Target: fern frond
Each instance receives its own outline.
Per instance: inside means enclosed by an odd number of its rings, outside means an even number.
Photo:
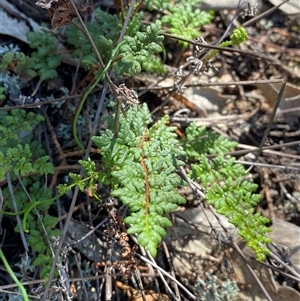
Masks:
[[[235,158],[225,158],[224,153],[229,151],[236,144],[223,137],[218,136],[215,132],[209,131],[203,127],[197,128],[195,124],[191,124],[187,130],[187,136],[188,140],[185,147],[188,158],[194,162],[190,175],[192,179],[199,180],[202,184],[206,191],[206,199],[208,203],[215,207],[216,211],[228,218],[229,222],[233,224],[238,230],[238,234],[246,241],[247,245],[255,251],[258,260],[264,260],[269,251],[263,244],[272,242],[266,235],[271,229],[264,225],[270,221],[261,215],[254,212],[255,207],[260,200],[260,195],[254,193],[257,189],[258,185],[242,179],[248,174],[242,165],[234,163]],[[206,156],[213,153],[218,155],[213,160],[209,160]]]
[[[212,12],[202,11],[197,7],[202,0],[192,0],[188,1],[180,0],[176,1],[176,5],[173,1],[147,0],[145,3],[150,10],[157,9],[164,14],[161,19],[163,25],[165,25],[168,29],[169,33],[180,36],[184,35],[185,38],[191,40],[199,36],[199,28],[205,24],[210,23],[213,17]],[[187,42],[181,42],[185,47],[189,45]]]
[[[157,19],[156,23],[152,23],[151,25],[147,26],[145,30],[141,30],[130,36],[128,35],[125,36],[123,45],[120,48],[119,54],[122,58],[115,66],[115,70],[117,74],[121,74],[128,73],[132,75],[140,73],[144,68],[144,70],[149,69],[153,62],[151,62],[151,57],[154,58],[154,55],[160,53],[163,49],[161,45],[164,38],[162,34],[161,22]],[[164,70],[163,66],[157,61],[155,62],[156,67],[161,66],[160,68],[163,72]]]
[[[26,35],[30,43],[30,47],[36,49],[36,51],[32,53],[30,58],[27,59],[32,61],[34,70],[36,70],[42,81],[48,79],[57,77],[57,73],[56,69],[61,63],[61,59],[62,59],[60,55],[52,55],[57,49],[56,43],[54,36],[49,33],[44,31],[45,32],[39,31],[41,32],[28,32]]]
[[[165,68],[156,55],[162,51],[162,44],[163,38],[160,20],[148,26],[143,26],[142,21],[143,13],[136,13],[131,19],[129,23],[118,55],[120,59],[113,64],[114,70],[116,74],[122,74],[127,73],[132,74],[137,74],[144,70],[155,72],[165,72]],[[95,9],[96,19],[87,23],[87,28],[102,56],[105,65],[112,58],[113,49],[117,46],[112,42],[117,40],[122,28],[121,16],[112,15],[99,9]],[[74,46],[77,49],[73,52],[73,56],[78,57],[82,56],[82,62],[85,67],[89,67],[97,65],[97,61],[96,56],[89,42],[83,33],[75,25],[69,25],[67,33],[68,43]]]
[[[130,215],[123,220],[130,225],[128,233],[138,235],[138,242],[150,252],[154,257],[157,252],[157,247],[165,233],[164,227],[171,226],[171,221],[163,215],[176,209],[179,204],[185,203],[185,199],[177,193],[176,188],[182,183],[179,177],[175,172],[176,168],[183,163],[177,159],[178,156],[183,155],[183,151],[179,148],[179,143],[174,132],[174,128],[166,126],[167,117],[163,118],[151,127],[147,127],[151,120],[151,116],[145,104],[141,108],[133,107],[127,112],[127,118],[122,117],[120,121],[120,130],[118,138],[114,138],[111,130],[107,130],[105,134],[92,139],[102,151],[106,171],[111,170],[110,174],[106,176],[113,185],[112,195],[119,198],[122,202],[128,206],[130,210]]]

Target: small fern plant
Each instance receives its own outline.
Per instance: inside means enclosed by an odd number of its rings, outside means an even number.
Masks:
[[[26,36],[27,36],[29,42],[29,46],[33,49],[35,49],[35,51],[31,53],[30,57],[33,62],[34,66],[34,70],[38,73],[41,81],[48,79],[57,78],[58,74],[56,70],[58,66],[60,66],[62,58],[59,54],[55,53],[57,50],[57,46],[56,41],[53,35],[45,31],[38,32],[28,32]]]
[[[61,63],[61,56],[54,53],[57,51],[57,47],[54,36],[50,33],[43,31],[38,32],[28,32],[26,35],[28,39],[30,47],[35,50],[28,56],[23,53],[19,51],[15,52],[11,50],[6,53],[2,58],[0,66],[0,70],[12,71],[17,75],[25,82],[33,78],[38,75],[41,81],[57,77],[58,75],[56,69]]]
[[[118,59],[113,63],[114,72],[118,75],[123,75],[126,73],[133,75],[140,73],[143,70],[160,73],[166,71],[157,54],[163,51],[162,43],[163,39],[161,24],[159,20],[147,26],[142,23],[144,15],[142,12],[133,15],[127,27],[126,33],[120,46],[113,43],[118,39],[122,27],[121,15],[112,15],[97,8],[94,12],[96,18],[92,21],[87,22],[86,26],[97,47],[101,53],[106,66],[110,60],[115,59],[112,55],[115,48],[119,46]],[[97,59],[91,45],[77,25],[69,24],[67,31],[67,40],[69,44],[75,47],[73,54],[74,58],[82,56],[82,65],[88,68],[97,65]]]
[[[33,139],[32,132],[36,125],[44,119],[43,116],[22,110],[12,110],[8,112],[0,112],[0,181],[4,181],[9,172],[12,181],[13,195],[8,187],[0,188],[2,190],[3,204],[0,213],[9,216],[21,215],[22,219],[23,232],[27,233],[27,240],[35,255],[34,266],[41,268],[41,277],[46,278],[52,264],[53,258],[49,244],[49,237],[55,237],[60,235],[60,231],[54,228],[57,222],[57,218],[45,213],[54,202],[55,198],[51,198],[52,191],[44,186],[42,175],[52,174],[54,170],[52,165],[49,161],[49,156],[46,156],[42,146],[38,141]],[[19,212],[15,212],[12,199],[14,199]],[[14,231],[18,232],[21,230],[16,226]]]
[[[114,119],[109,117],[110,128],[100,136],[93,137],[93,141],[101,150],[103,171],[96,171],[95,163],[90,160],[79,162],[86,169],[86,181],[93,192],[96,183],[100,181],[111,186],[111,195],[120,199],[124,205],[128,206],[130,213],[123,221],[129,225],[128,233],[137,235],[138,243],[147,249],[155,257],[157,253],[157,247],[166,233],[165,227],[173,225],[165,215],[176,209],[179,204],[184,204],[185,200],[175,189],[184,183],[176,173],[176,168],[185,164],[177,158],[183,155],[183,151],[179,146],[179,142],[174,131],[174,127],[168,127],[166,123],[169,117],[164,117],[149,128],[148,127],[151,122],[151,115],[145,103],[142,107],[134,106],[127,111],[127,118],[120,117],[120,128],[118,138],[115,137],[113,129]],[[83,192],[86,187],[78,176],[72,174],[73,184],[79,181],[79,187]],[[60,193],[67,191],[68,186],[60,186]]]
[[[264,260],[269,251],[263,244],[272,242],[266,235],[271,230],[265,225],[270,220],[255,212],[255,207],[260,200],[260,195],[254,193],[259,186],[249,181],[242,179],[249,174],[241,164],[235,164],[235,157],[226,157],[225,154],[238,144],[218,135],[214,131],[209,131],[204,127],[197,127],[193,122],[186,130],[187,140],[184,148],[188,159],[193,163],[190,177],[194,180],[198,180],[203,186],[206,191],[206,201],[214,207],[218,213],[223,215],[238,229],[238,233],[245,241],[250,248],[255,251],[258,260]],[[208,159],[208,155],[216,155],[215,159]]]
[[[48,162],[50,156],[45,156],[40,143],[32,139],[32,131],[35,126],[44,119],[41,115],[34,114],[33,112],[26,113],[26,110],[12,110],[9,112],[0,112],[0,180],[6,175],[7,171],[11,173],[14,180],[17,175],[24,176],[31,173],[47,174],[53,172],[53,165]]]
[[[155,9],[163,13],[161,20],[163,25],[167,28],[169,33],[179,36],[184,35],[185,38],[191,40],[199,36],[199,28],[206,24],[210,23],[213,17],[212,11],[203,11],[196,7],[203,1],[201,0],[192,0],[188,1],[182,0],[176,1],[176,4],[174,1],[152,0],[146,0],[147,7],[151,10]],[[178,41],[186,47],[189,46],[187,42]]]

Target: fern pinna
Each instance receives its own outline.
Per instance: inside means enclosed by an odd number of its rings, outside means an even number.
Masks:
[[[241,164],[235,164],[235,157],[225,157],[225,153],[229,152],[231,148],[238,144],[231,141],[224,137],[220,136],[215,132],[206,130],[206,127],[197,127],[194,122],[186,129],[187,141],[185,148],[187,158],[194,163],[190,175],[192,179],[199,180],[206,191],[206,201],[214,207],[218,213],[223,215],[238,229],[238,233],[245,241],[250,248],[255,251],[258,260],[264,260],[270,250],[263,245],[272,241],[265,235],[272,230],[265,225],[269,220],[258,213],[255,213],[255,207],[260,200],[260,195],[254,193],[259,186],[243,178],[249,174]],[[216,155],[215,159],[209,160],[208,155]]]
[[[148,129],[151,119],[150,112],[145,104],[139,108],[136,106],[132,107],[127,113],[127,118],[121,117],[120,124],[120,129],[118,138],[115,137],[113,131],[109,129],[102,135],[98,137],[94,137],[93,140],[100,149],[103,156],[103,167],[106,172],[100,175],[101,181],[111,184],[112,188],[111,195],[119,198],[130,210],[130,215],[125,218],[124,222],[130,225],[128,232],[130,234],[137,234],[140,245],[144,247],[155,257],[158,245],[166,233],[164,227],[172,225],[170,220],[163,215],[176,209],[178,205],[185,203],[185,199],[179,195],[176,189],[182,182],[180,178],[175,171],[177,167],[184,164],[177,157],[183,154],[183,150],[179,147],[179,143],[174,132],[174,127],[166,127],[167,115]]]

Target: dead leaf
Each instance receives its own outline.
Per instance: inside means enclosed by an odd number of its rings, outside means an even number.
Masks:
[[[183,96],[185,97],[196,106],[204,112],[206,117],[212,117],[221,116],[221,113],[229,97],[221,95],[221,94],[216,87],[192,87],[186,88],[183,92]]]
[[[300,87],[287,82],[280,102],[279,107],[280,110],[295,109],[299,110],[292,111],[284,114],[284,117],[300,117]],[[282,85],[281,83],[272,83],[266,84],[256,84],[257,87],[262,93],[266,98],[267,102],[273,107],[276,101]]]
[[[289,0],[289,1],[278,8],[280,10],[287,14],[296,14],[300,13],[300,4],[299,0]],[[284,1],[281,0],[269,0],[274,6],[278,5]]]
[[[51,21],[51,24],[54,29],[56,29],[61,26],[69,24],[76,16],[75,10],[74,9],[70,1],[71,0],[59,0],[56,2],[52,3],[52,4],[48,10],[48,14]]]
[[[216,10],[229,9],[236,9],[240,2],[238,1],[240,0],[205,0],[199,4],[202,10],[203,9],[212,9],[218,11]],[[249,1],[248,1],[250,5],[257,5],[258,0],[251,0]]]
[[[0,11],[0,21],[1,25],[0,28],[0,34],[8,35],[27,43],[28,43],[26,35],[27,32],[33,29],[35,31],[39,30],[39,25],[33,20],[22,13],[6,0],[1,0]],[[27,25],[30,24],[31,28]]]

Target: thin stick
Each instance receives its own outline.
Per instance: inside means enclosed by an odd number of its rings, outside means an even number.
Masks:
[[[272,301],[273,301],[272,297],[269,294],[260,280],[256,274],[251,267],[247,260],[242,251],[237,244],[238,243],[233,242],[233,245],[234,247],[241,257],[250,273],[256,281],[262,291],[267,299],[267,300]]]
[[[255,158],[253,162],[256,162],[261,153],[267,137],[271,128],[275,116],[280,102],[282,96],[286,85],[286,81],[284,80],[282,80],[282,84],[281,88],[277,97],[277,99],[274,105],[272,113],[270,117],[269,123],[265,131],[261,142],[258,150],[256,154]],[[252,168],[254,166],[251,166],[247,171],[249,172]]]
[[[15,213],[19,212],[18,211],[17,204],[15,196],[14,191],[12,184],[11,177],[9,171],[8,173],[7,171],[6,176],[8,187],[12,201]],[[25,251],[28,253],[29,251],[28,245],[26,240],[24,231],[23,229],[21,220],[19,215],[16,215],[17,222],[21,237]]]
[[[272,56],[269,56],[262,53],[250,51],[240,50],[236,48],[224,47],[220,47],[197,42],[185,38],[180,36],[169,34],[164,32],[163,35],[171,38],[189,43],[193,45],[195,45],[200,46],[204,48],[215,49],[220,51],[224,51],[234,53],[238,53],[249,56],[253,57],[257,57],[263,60],[266,60],[272,62],[273,64],[290,73],[290,75],[294,77],[295,78],[300,78],[300,74],[295,72],[291,69],[284,65],[283,65],[281,61],[277,59]]]
[[[286,0],[273,7],[253,18],[243,23],[242,26],[244,27],[248,26],[254,22],[258,21],[259,20],[268,15],[279,8],[281,6],[290,0]]]
[[[134,8],[135,0],[130,1],[130,5],[127,13],[126,18],[123,25],[121,33],[118,40],[118,44],[121,43],[122,40],[126,32],[127,27],[129,23],[130,19],[132,13]],[[122,107],[122,103],[120,98],[116,96],[116,100],[117,104],[115,118],[114,131],[116,138],[118,137],[119,129],[119,123],[120,115]],[[122,0],[121,2],[123,3]]]
[[[178,280],[165,271],[157,265],[152,262],[143,256],[136,254],[136,256],[137,256],[141,259],[147,263],[151,265],[156,269],[160,271],[160,272],[166,276],[171,280],[175,282],[176,282],[176,284],[190,296],[193,300],[197,300],[196,296],[193,295],[190,291],[186,289],[186,287],[181,284]]]

